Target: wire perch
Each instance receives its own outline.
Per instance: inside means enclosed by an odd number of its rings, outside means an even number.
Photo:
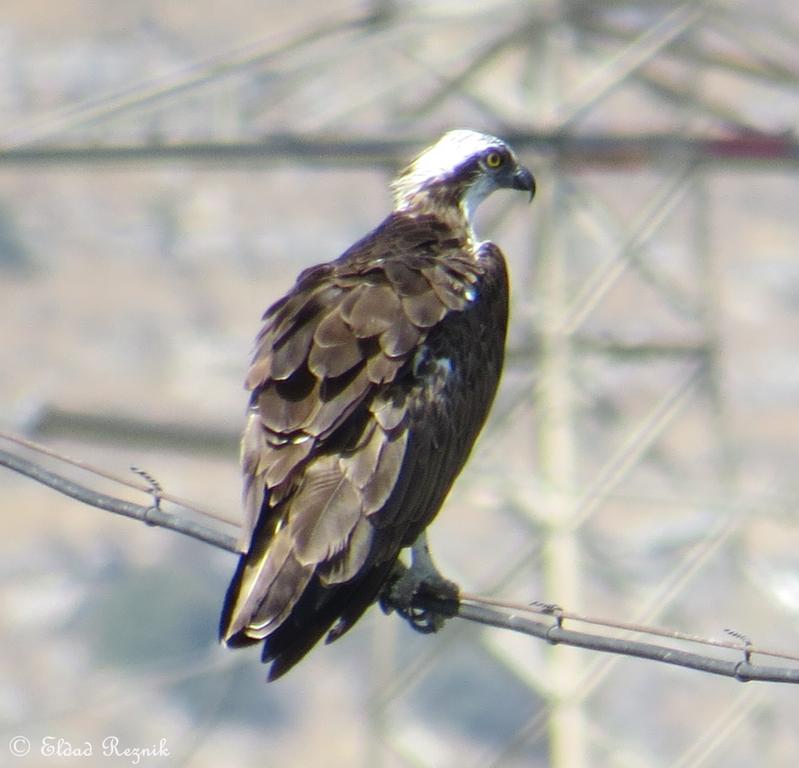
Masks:
[[[412,604],[422,610],[434,611],[447,618],[455,617],[489,626],[522,633],[551,643],[650,660],[732,678],[741,682],[757,681],[799,684],[799,667],[783,667],[754,664],[750,660],[755,653],[796,660],[794,656],[755,648],[748,637],[734,630],[726,632],[743,643],[739,645],[687,636],[661,629],[635,626],[571,614],[555,604],[535,601],[527,605],[508,602],[462,592],[458,599],[442,599],[425,595],[416,596]],[[162,510],[158,504],[147,507],[98,492],[15,454],[0,450],[0,465],[24,475],[80,502],[151,525],[166,528],[232,553],[238,553],[236,537]],[[562,623],[565,618],[618,629],[625,629],[743,651],[744,659],[736,662],[684,651],[663,645],[566,629]],[[555,623],[538,621],[523,614],[536,613],[555,617]],[[153,496],[161,491],[160,484],[149,475],[140,475],[151,482]]]

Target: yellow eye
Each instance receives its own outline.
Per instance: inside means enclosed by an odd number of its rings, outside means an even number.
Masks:
[[[490,168],[494,169],[498,168],[502,165],[503,161],[502,155],[499,152],[493,151],[488,153],[485,159],[486,165]]]

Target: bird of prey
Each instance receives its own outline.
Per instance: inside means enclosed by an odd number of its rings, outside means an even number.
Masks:
[[[534,178],[502,140],[470,130],[452,130],[418,156],[393,182],[394,209],[382,223],[334,260],[304,270],[288,293],[266,311],[246,381],[251,397],[242,450],[244,520],[240,560],[227,594],[220,624],[220,639],[232,648],[263,642],[263,662],[271,662],[270,681],[296,664],[326,632],[328,643],[347,631],[386,588],[392,589],[389,602],[421,629],[431,626],[409,607],[420,587],[453,596],[458,588],[436,573],[423,535],[465,463],[494,398],[503,362],[508,306],[506,263],[497,245],[476,240],[471,219],[480,202],[500,187],[535,193]],[[411,565],[398,579],[400,550],[412,546]]]

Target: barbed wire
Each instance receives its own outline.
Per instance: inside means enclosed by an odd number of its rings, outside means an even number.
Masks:
[[[474,602],[516,612],[553,616],[562,622],[567,620],[635,633],[647,634],[692,643],[733,650],[741,650],[750,654],[755,653],[776,658],[799,662],[799,655],[753,645],[750,639],[739,631],[729,628],[723,629],[726,634],[741,641],[741,643],[702,637],[677,630],[653,627],[644,625],[589,616],[564,610],[560,606],[535,601],[528,605],[462,592],[459,596],[461,601]]]
[[[179,506],[210,518],[234,525],[238,525],[237,519],[218,512],[201,507],[192,501],[187,500],[177,495],[165,492],[158,482],[146,471],[137,467],[131,466],[131,471],[143,478],[146,482],[142,483],[96,466],[82,460],[75,459],[42,444],[16,434],[0,429],[0,439],[8,441],[34,452],[64,463],[84,471],[138,491],[144,491],[152,494],[157,491],[158,498],[174,503]]]
[[[120,515],[141,521],[149,525],[166,528],[231,552],[237,552],[236,537],[188,519],[181,515],[165,511],[158,505],[145,506],[97,491],[52,471],[33,461],[7,451],[0,450],[0,465],[26,476],[80,502]],[[200,511],[193,507],[185,506],[184,508],[195,512]],[[167,498],[166,493],[160,497]]]
[[[524,604],[462,592],[456,600],[421,594],[414,598],[413,607],[435,612],[447,618],[455,617],[476,623],[529,635],[550,643],[649,660],[732,678],[741,682],[755,681],[799,684],[799,667],[772,666],[752,663],[754,654],[799,662],[798,656],[755,646],[749,638],[734,630],[724,630],[739,642],[714,640],[667,629],[631,624],[573,613],[553,604],[534,602]],[[111,473],[65,457],[43,446],[3,432],[0,436],[35,451],[76,466],[83,470],[151,495],[154,502],[146,506],[102,493],[51,470],[32,460],[8,451],[0,450],[0,465],[83,503],[154,526],[166,528],[232,553],[238,553],[236,536],[189,519],[182,513],[162,510],[160,500],[167,500],[183,510],[204,515],[208,514],[192,504],[174,502],[150,473],[145,473],[146,485],[132,483]],[[604,635],[564,628],[565,621],[590,624],[610,629],[662,637],[740,652],[738,661],[685,651],[674,647],[617,636]],[[532,619],[530,613],[551,617],[550,621]]]

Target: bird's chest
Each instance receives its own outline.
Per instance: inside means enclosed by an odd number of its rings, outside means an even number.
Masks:
[[[410,383],[409,402],[411,420],[436,427],[432,432],[442,436],[453,431],[467,440],[478,431],[488,411],[496,389],[502,365],[506,325],[506,308],[500,297],[492,295],[491,286],[478,285],[474,291],[474,298],[463,310],[451,313],[429,332],[426,338],[415,351],[410,362],[408,374]]]

